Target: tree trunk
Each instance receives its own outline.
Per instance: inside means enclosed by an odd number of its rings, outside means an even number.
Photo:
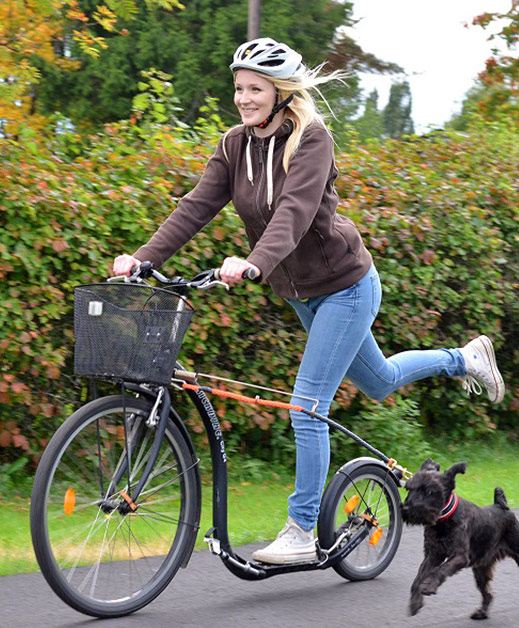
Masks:
[[[248,0],[248,40],[259,38],[260,34],[261,8],[261,0]]]

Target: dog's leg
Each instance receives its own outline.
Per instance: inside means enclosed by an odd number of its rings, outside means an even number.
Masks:
[[[420,566],[417,574],[411,586],[411,595],[409,605],[409,614],[413,616],[416,615],[423,605],[422,582],[430,573],[442,563],[444,557],[436,555],[427,555],[424,559]]]
[[[475,568],[474,566],[473,571],[477,586],[482,595],[483,598],[481,607],[474,612],[471,616],[471,618],[476,620],[488,618],[488,608],[493,599],[493,597],[490,591],[490,585],[493,575],[493,564]]]
[[[438,588],[446,579],[465,567],[469,565],[468,553],[463,552],[455,555],[444,562],[438,568],[431,571],[423,581],[421,585],[421,592],[425,595],[431,595],[435,594]]]

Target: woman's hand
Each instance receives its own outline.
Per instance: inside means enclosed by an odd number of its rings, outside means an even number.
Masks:
[[[261,275],[260,269],[256,266],[238,257],[229,257],[224,260],[219,272],[221,280],[231,285],[237,284],[243,281],[242,275],[245,270],[250,269],[254,269],[258,277]]]
[[[135,267],[140,267],[141,261],[130,255],[124,254],[115,258],[113,265],[113,272],[114,276],[130,276],[131,270]]]

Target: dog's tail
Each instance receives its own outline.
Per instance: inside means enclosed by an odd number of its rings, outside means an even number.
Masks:
[[[509,508],[505,494],[502,488],[500,487],[496,487],[494,493],[494,504],[498,506],[502,509],[505,510],[509,510]]]

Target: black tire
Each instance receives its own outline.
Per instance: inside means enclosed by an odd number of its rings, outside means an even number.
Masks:
[[[145,425],[152,407],[151,401],[126,395],[101,398],[87,404],[71,415],[57,431],[44,452],[36,473],[31,504],[31,531],[35,553],[43,575],[56,594],[72,607],[88,615],[105,618],[126,615],[144,607],[161,593],[190,555],[199,523],[200,507],[200,486],[197,462],[186,440],[172,420],[168,422],[158,458],[138,501],[139,507],[134,512],[124,513],[124,500],[119,491],[130,494],[141,475],[150,452],[156,430]],[[127,472],[123,475],[116,469],[127,468],[126,445],[132,453],[130,487]],[[117,473],[120,477],[115,487],[110,484]]]
[[[359,464],[352,463],[344,466],[331,480],[323,496],[318,524],[318,535],[320,546],[325,549],[331,548],[340,534],[346,532],[345,542],[364,526],[370,525],[362,515],[375,518],[377,526],[372,528],[368,537],[339,563],[333,567],[337,573],[348,580],[357,581],[375,578],[389,566],[398,548],[402,531],[402,522],[400,508],[400,494],[395,480],[389,470],[375,463],[366,462]],[[380,539],[375,543],[377,537],[372,537],[377,528],[382,530]]]

